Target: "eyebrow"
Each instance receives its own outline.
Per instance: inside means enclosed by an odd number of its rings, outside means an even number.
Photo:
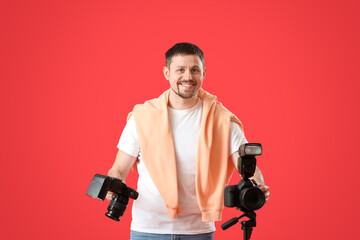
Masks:
[[[191,68],[197,67],[200,68],[200,66],[198,65],[193,65],[195,66],[191,66]],[[176,68],[185,68],[185,66],[176,66]]]

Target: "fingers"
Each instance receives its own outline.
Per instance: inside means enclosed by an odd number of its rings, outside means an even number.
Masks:
[[[262,184],[258,184],[258,186],[263,192],[264,193],[266,202],[269,200],[269,194],[270,196],[269,187]]]
[[[106,197],[107,200],[110,201],[111,201],[114,195],[114,193],[110,191],[108,191]]]
[[[269,191],[269,187],[265,185],[262,182],[261,184],[259,180],[258,182],[255,178],[250,178],[253,182],[257,184],[258,187],[262,190],[265,195],[265,198],[266,202],[268,201],[270,193]]]

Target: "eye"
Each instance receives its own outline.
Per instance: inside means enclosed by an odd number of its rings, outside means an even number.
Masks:
[[[183,73],[184,71],[184,69],[177,69],[178,72]]]
[[[192,72],[195,73],[199,72],[199,69],[192,69]]]

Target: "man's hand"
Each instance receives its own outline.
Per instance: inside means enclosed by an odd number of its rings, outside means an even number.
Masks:
[[[269,191],[269,187],[265,185],[263,176],[259,168],[257,166],[253,177],[249,178],[256,183],[258,187],[262,190],[265,195],[265,198],[266,202],[268,201],[270,193]]]
[[[269,191],[269,187],[265,185],[259,184],[258,187],[264,192],[265,196],[266,203],[268,201],[270,193]]]
[[[106,199],[109,201],[111,201],[114,195],[114,193],[110,191],[109,190],[106,196]]]
[[[270,193],[269,191],[269,187],[262,183],[257,183],[256,180],[253,179],[253,178],[249,178],[252,180],[256,183],[260,190],[262,190],[265,196],[266,203],[268,201]]]

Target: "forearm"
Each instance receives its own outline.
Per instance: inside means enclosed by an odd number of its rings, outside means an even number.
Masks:
[[[126,179],[132,167],[136,160],[136,157],[134,157],[120,150],[118,152],[114,163],[110,170],[108,171],[108,175],[114,177],[118,178],[125,182]]]
[[[265,185],[264,178],[259,168],[257,166],[253,177],[250,178],[253,179],[256,183],[260,184]]]
[[[120,179],[121,179],[124,183],[128,175],[128,171],[127,173],[125,172],[121,172],[118,170],[112,167],[113,168],[110,168],[108,172],[108,176],[114,177]]]
[[[115,161],[112,167],[108,172],[108,175],[122,180],[124,183],[125,181],[131,168],[135,162],[137,158],[130,155],[120,150],[119,150],[116,157]],[[110,202],[112,198],[114,194],[115,193],[110,192],[109,191],[106,198],[107,198]]]

